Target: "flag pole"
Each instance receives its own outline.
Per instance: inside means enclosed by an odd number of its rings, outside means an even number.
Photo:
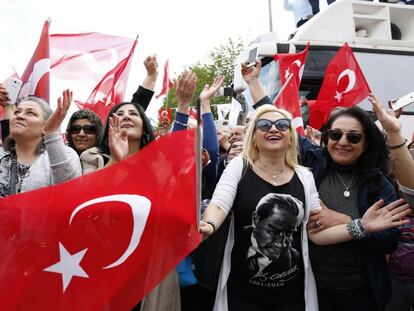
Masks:
[[[290,74],[285,82],[282,86],[276,97],[274,101],[275,104],[279,98],[280,97],[282,93],[285,89],[292,78],[293,77],[293,73],[290,73]]]
[[[202,190],[202,163],[201,152],[202,148],[201,127],[201,113],[200,98],[198,97],[196,101],[197,123],[196,132],[195,145],[196,151],[195,149],[196,162],[195,160],[196,166],[196,191],[197,223],[197,229],[199,229],[199,225],[201,218],[201,208],[202,194],[201,196]]]

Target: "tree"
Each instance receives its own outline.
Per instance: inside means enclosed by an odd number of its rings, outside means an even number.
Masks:
[[[224,76],[225,85],[228,85],[232,82],[234,73],[234,63],[237,57],[245,47],[241,38],[234,39],[228,38],[226,44],[221,44],[208,53],[208,60],[206,64],[202,64],[199,62],[188,67],[197,74],[198,81],[196,91],[193,102],[191,106],[196,106],[196,101],[205,84],[210,84],[218,74]],[[174,88],[169,92],[168,101],[168,107],[177,107],[177,101],[175,97],[175,90]],[[229,97],[217,97],[212,100],[212,105],[224,103],[229,103]]]

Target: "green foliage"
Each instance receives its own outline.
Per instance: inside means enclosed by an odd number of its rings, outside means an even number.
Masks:
[[[208,53],[208,61],[204,65],[199,62],[188,67],[197,75],[198,81],[194,98],[191,106],[196,106],[196,100],[203,89],[205,84],[211,84],[217,75],[224,75],[224,86],[228,85],[233,81],[234,65],[235,60],[245,47],[241,39],[242,38],[234,39],[229,38],[225,44],[221,44]],[[170,90],[168,98],[168,107],[177,107],[177,101],[175,97],[175,90],[174,88]],[[230,103],[229,97],[216,97],[212,99],[212,106],[213,114],[215,114],[214,104]]]

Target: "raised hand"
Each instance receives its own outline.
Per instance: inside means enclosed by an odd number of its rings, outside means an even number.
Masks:
[[[178,103],[178,111],[184,113],[188,114],[188,109],[193,98],[195,92],[197,81],[197,76],[190,70],[185,70],[180,76],[176,82],[175,81],[176,96]]]
[[[5,88],[1,85],[0,86],[0,105],[3,106],[7,106],[9,103],[9,99],[8,94]]]
[[[224,81],[224,77],[222,76],[217,76],[214,80],[211,86],[210,86],[207,84],[205,85],[203,90],[200,94],[200,100],[203,101],[211,99],[217,92],[222,85]]]
[[[258,80],[261,68],[262,65],[260,60],[256,60],[255,65],[250,67],[248,67],[246,63],[242,63],[241,66],[241,72],[243,77],[247,84],[251,84],[250,83]]]
[[[361,219],[361,223],[366,232],[370,233],[388,229],[406,224],[410,221],[408,220],[402,220],[403,217],[407,215],[411,212],[410,208],[408,204],[403,204],[405,200],[399,199],[382,208],[384,201],[380,200],[371,206],[365,213]]]
[[[156,55],[154,54],[155,55],[149,56],[144,60],[144,65],[146,69],[148,77],[149,76],[157,76],[158,74],[158,64]]]
[[[376,114],[383,128],[388,132],[400,132],[401,128],[401,125],[399,121],[395,116],[395,114],[392,109],[389,109],[385,110],[382,104],[375,95],[371,93],[370,95],[369,93],[368,99],[371,103],[372,105],[372,109]]]
[[[111,157],[112,162],[118,162],[122,160],[128,156],[129,150],[128,138],[126,129],[121,129],[120,126],[119,116],[113,113],[113,116],[109,118],[108,141]]]
[[[56,109],[48,119],[45,124],[44,127],[44,134],[48,134],[59,131],[60,126],[66,116],[71,104],[73,96],[73,92],[68,89],[63,91],[62,95],[63,96],[58,98],[57,103],[57,107]]]

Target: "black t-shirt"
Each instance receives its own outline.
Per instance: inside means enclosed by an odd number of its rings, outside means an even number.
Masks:
[[[293,302],[299,303],[304,301],[304,281],[303,262],[301,244],[301,231],[305,202],[304,188],[296,173],[292,177],[291,181],[281,186],[273,186],[260,177],[249,167],[239,183],[237,192],[233,207],[235,223],[235,242],[233,248],[231,262],[231,270],[228,282],[228,290],[258,302],[288,304]]]

